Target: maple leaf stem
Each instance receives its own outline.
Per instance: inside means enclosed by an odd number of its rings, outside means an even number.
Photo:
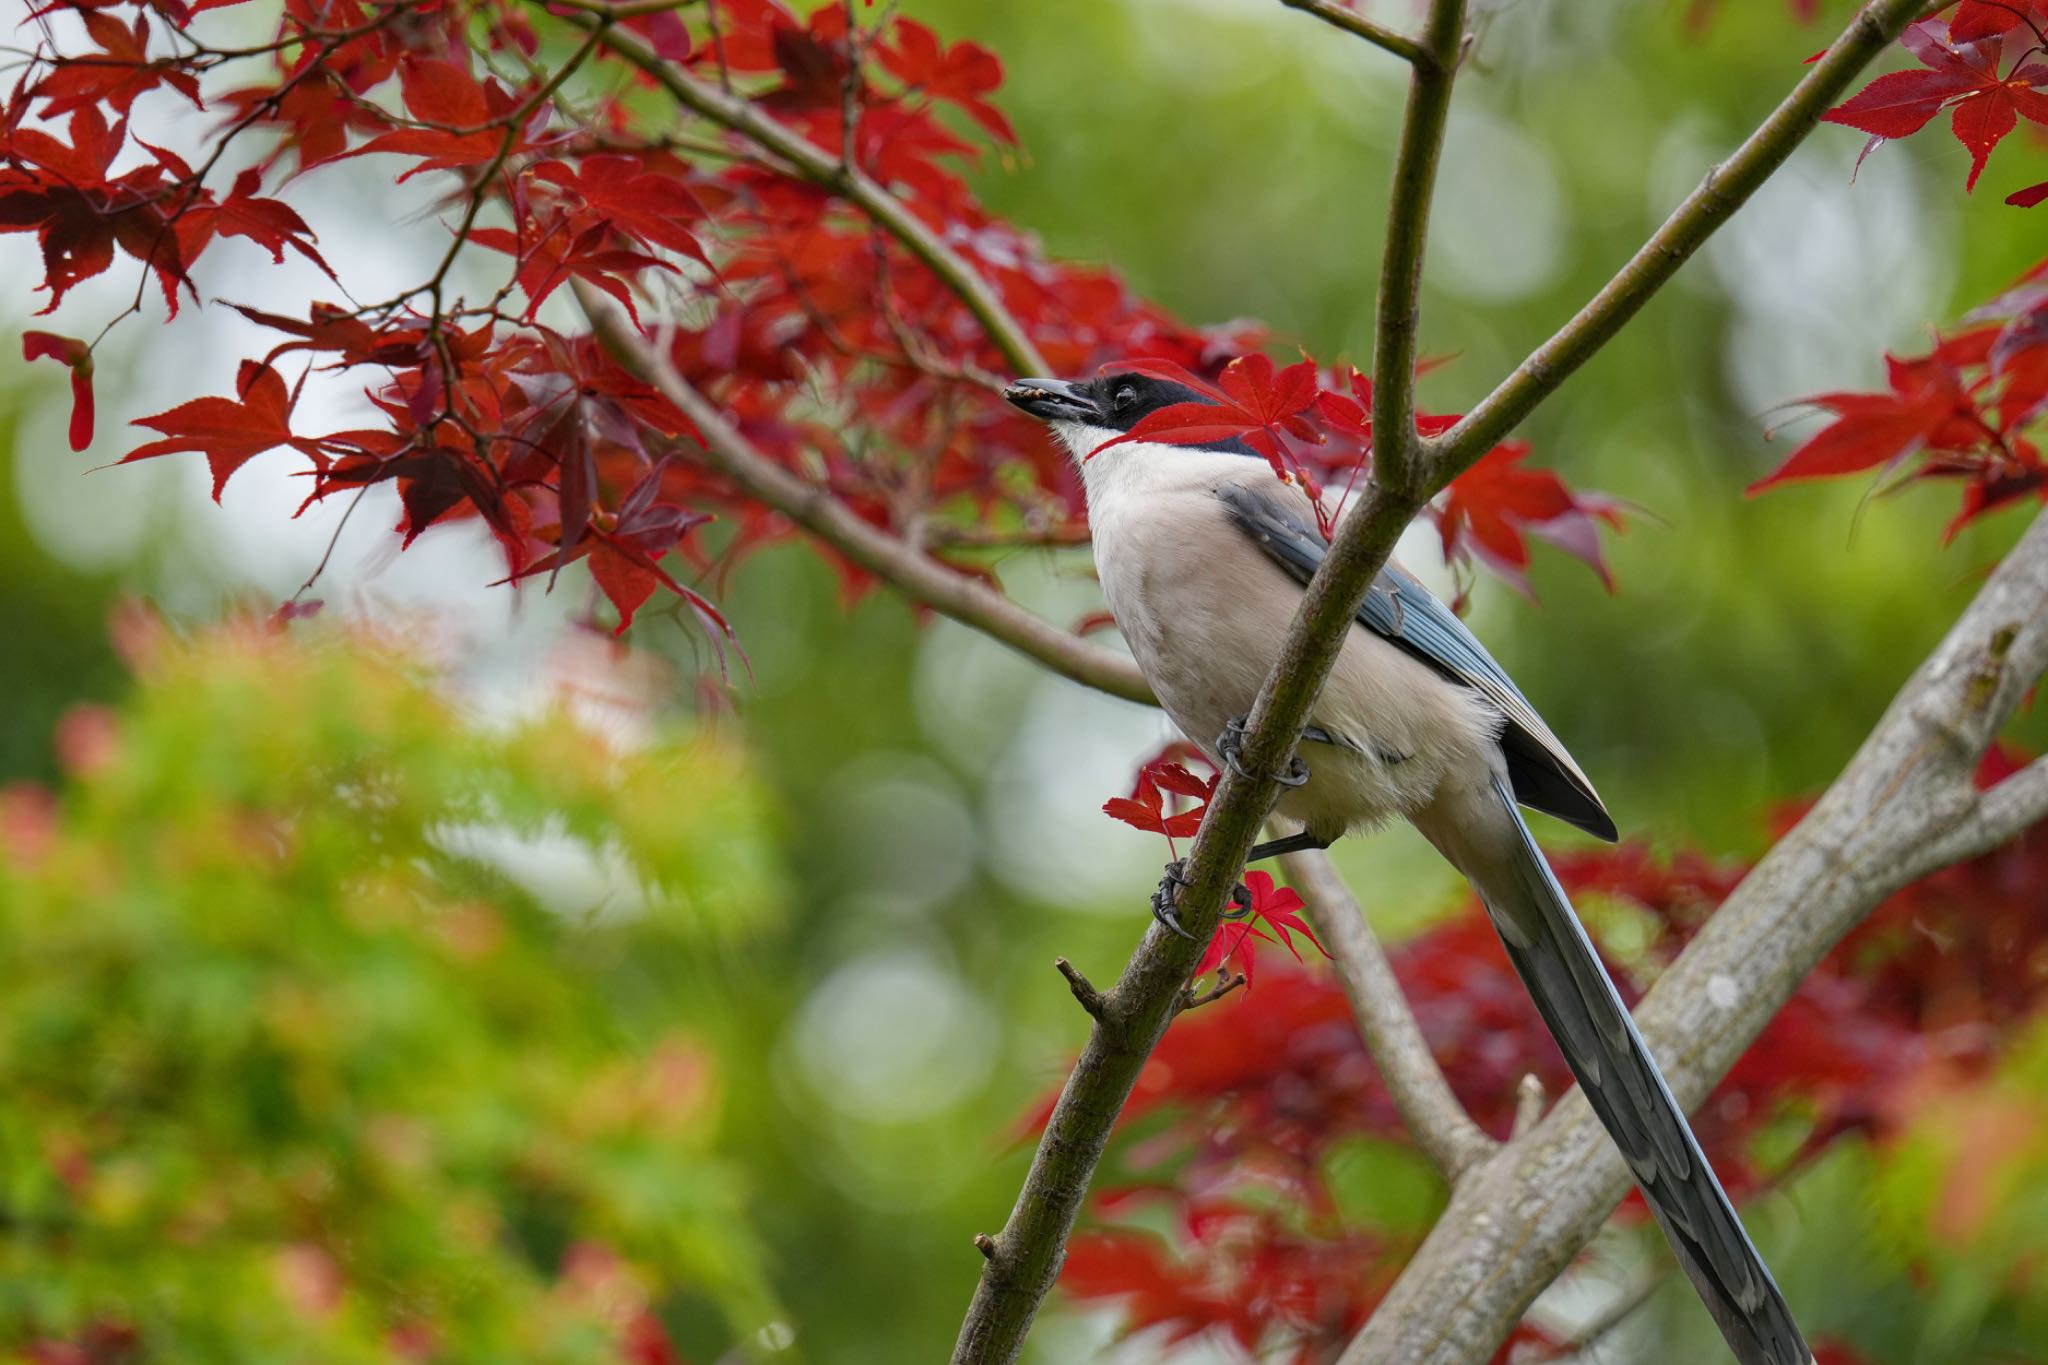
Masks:
[[[1375,476],[1391,488],[1408,489],[1415,483],[1417,441],[1414,396],[1420,290],[1429,219],[1464,26],[1465,0],[1432,0],[1420,45],[1431,60],[1414,64],[1393,174],[1380,278],[1375,337],[1373,419]]]
[[[1463,1174],[1498,1145],[1478,1127],[1455,1096],[1429,1048],[1385,952],[1359,906],[1326,852],[1313,850],[1285,855],[1282,861],[1289,883],[1302,893],[1318,936],[1334,961],[1356,1023],[1398,1113],[1420,1147],[1449,1184],[1454,1186]]]
[[[1281,0],[1282,5],[1311,15],[1339,29],[1362,39],[1420,68],[1435,63],[1435,56],[1416,40],[1368,20],[1358,13],[1332,0]]]
[[[597,33],[598,42],[662,86],[675,101],[700,116],[747,137],[782,160],[796,177],[839,195],[885,229],[962,301],[1018,376],[1049,374],[1049,368],[1027,333],[973,266],[943,242],[909,207],[863,171],[813,143],[771,117],[746,98],[701,79],[680,66],[660,58],[648,44],[629,32],[608,27],[593,14],[564,15],[562,21]]]
[[[1075,681],[1128,700],[1152,704],[1154,697],[1131,660],[1085,641],[1024,610],[986,584],[954,570],[861,518],[836,497],[770,460],[727,421],[717,407],[678,374],[663,353],[650,345],[623,315],[582,279],[571,279],[570,286],[601,341],[627,369],[651,385],[695,425],[704,442],[702,457],[749,497],[767,505],[905,595],[979,631]]]
[[[1470,467],[1614,337],[1676,272],[1781,166],[1816,127],[1820,115],[1839,100],[1868,63],[1920,15],[1925,0],[1870,0],[1788,95],[1725,162],[1711,169],[1661,226],[1593,298],[1449,430],[1420,444],[1431,482],[1441,485]]]

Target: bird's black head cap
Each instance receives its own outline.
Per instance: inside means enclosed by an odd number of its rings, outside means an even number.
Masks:
[[[1210,404],[1213,400],[1198,391],[1175,381],[1133,371],[1108,372],[1089,380],[1022,379],[1007,387],[1004,397],[1014,406],[1048,424],[1070,423],[1119,432],[1128,432],[1146,415],[1172,405],[1187,403]],[[1202,449],[1252,454],[1240,440],[1201,443]]]

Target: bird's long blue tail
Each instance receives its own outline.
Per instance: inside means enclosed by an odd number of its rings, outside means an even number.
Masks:
[[[1746,1232],[1527,825],[1503,777],[1493,785],[1521,836],[1522,855],[1509,869],[1497,867],[1477,886],[1513,962],[1597,1115],[1616,1143],[1685,1271],[1742,1365],[1808,1365],[1813,1358],[1786,1303]]]

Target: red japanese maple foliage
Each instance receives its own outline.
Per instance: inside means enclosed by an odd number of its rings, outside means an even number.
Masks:
[[[1182,1018],[1154,1054],[1123,1113],[1113,1157],[1119,1175],[1094,1196],[1094,1226],[1076,1237],[1061,1282],[1069,1296],[1119,1303],[1129,1327],[1175,1341],[1212,1332],[1302,1363],[1335,1360],[1417,1246],[1423,1228],[1393,1229],[1339,1216],[1332,1162],[1359,1140],[1411,1144],[1331,972],[1284,962],[1270,969],[1268,985]],[[1893,895],[1823,961],[1694,1116],[1697,1134],[1731,1194],[1739,1200],[1766,1191],[1848,1133],[1882,1140],[1912,1118],[1900,1098],[1921,1068],[1984,1075],[2019,1028],[2048,1003],[2038,946],[2048,934],[2048,821],[1988,853],[1925,878]],[[1534,1073],[1554,1097],[1573,1079],[1476,900],[1469,898],[1453,915],[1391,952],[1394,969],[1428,1043],[1461,1102],[1484,1129],[1506,1136],[1522,1076]],[[1551,862],[1576,903],[1596,909],[1594,928],[1627,915],[1648,932],[1640,954],[1607,964],[1631,1003],[1748,871],[1685,851],[1662,857],[1633,842],[1556,854]],[[1546,1359],[1546,1335],[1526,1324],[1498,1358]],[[1978,775],[1987,788],[2021,766],[2018,754],[1994,750]],[[1767,1161],[1758,1137],[1791,1124],[1799,1140]],[[1638,1220],[1648,1213],[1634,1194],[1623,1213]],[[1048,1096],[1026,1123],[1036,1125],[1051,1111]]]
[[[1900,40],[1921,67],[1881,75],[1850,99],[1822,117],[1870,133],[1865,155],[1887,139],[1913,135],[1946,110],[1952,133],[1972,157],[1965,190],[1974,190],[1993,149],[2024,119],[2048,128],[2048,9],[2037,0],[1963,0],[1908,28]],[[2029,208],[2048,197],[2048,181],[2010,193],[2006,203]]]
[[[1962,329],[1940,339],[1926,355],[1906,358],[1887,356],[1888,393],[1829,392],[1806,401],[1832,418],[1771,474],[1751,487],[1752,494],[1788,481],[1833,477],[1872,470],[1901,471],[1902,479],[1951,479],[1963,483],[1962,502],[1948,530],[1949,538],[1984,512],[2024,497],[2048,498],[2048,475],[2034,434],[2048,406],[2048,260],[2043,260],[2000,296],[1971,314]]]
[[[203,295],[194,273],[234,237],[328,271],[312,225],[291,205],[304,183],[367,157],[442,186],[446,245],[415,287],[371,302],[314,303],[300,316],[264,306],[261,274],[237,274],[227,301],[281,340],[239,364],[232,397],[198,397],[138,422],[160,434],[125,456],[204,455],[218,493],[248,459],[285,448],[309,465],[308,505],[392,484],[406,543],[433,525],[474,518],[493,534],[516,581],[585,561],[623,628],[658,589],[678,594],[714,633],[728,624],[686,580],[708,566],[698,528],[722,519],[731,556],[785,533],[786,524],[690,456],[697,436],[687,419],[598,345],[562,287],[577,281],[616,299],[757,448],[883,528],[1080,523],[1079,485],[1037,428],[998,400],[1003,354],[955,289],[842,194],[834,176],[804,175],[689,103],[716,96],[870,179],[975,271],[1061,374],[1134,359],[1220,386],[1212,424],[1251,439],[1282,468],[1312,479],[1354,478],[1370,433],[1310,361],[1274,371],[1255,328],[1191,328],[1137,297],[1110,271],[1049,260],[1030,236],[979,207],[961,172],[1015,132],[992,100],[1002,79],[995,55],[883,8],[863,27],[837,2],[801,14],[774,0],[616,8],[573,0],[282,0],[270,43],[227,46],[207,13],[245,0],[47,0],[30,21],[34,55],[0,109],[0,230],[36,234],[49,314],[79,282],[122,268],[159,291],[169,315]],[[1544,474],[1506,481],[1482,471],[1441,511],[1447,551],[1517,570],[1525,529],[1596,560],[1584,517],[1610,513]],[[90,441],[92,364],[96,340],[29,332],[23,353],[68,364],[77,396],[72,445]],[[359,385],[361,421],[341,431],[307,431],[293,411],[314,374]],[[193,146],[159,146],[143,110],[190,102],[216,116]],[[664,77],[697,92],[679,105],[656,98]],[[456,292],[479,274],[499,282],[484,298]]]

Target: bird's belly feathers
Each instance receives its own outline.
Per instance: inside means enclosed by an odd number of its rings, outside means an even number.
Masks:
[[[1164,709],[1192,742],[1216,759],[1216,740],[1232,717],[1246,715],[1280,651],[1302,590],[1230,524],[1208,488],[1152,495],[1139,508],[1120,498],[1091,498],[1098,572],[1112,613]],[[1333,743],[1303,742],[1299,751],[1311,774],[1307,785],[1284,793],[1276,809],[1326,838],[1414,810],[1430,801],[1447,773],[1489,764],[1501,718],[1478,694],[1449,680],[1362,627],[1353,627],[1309,722],[1329,734]]]

